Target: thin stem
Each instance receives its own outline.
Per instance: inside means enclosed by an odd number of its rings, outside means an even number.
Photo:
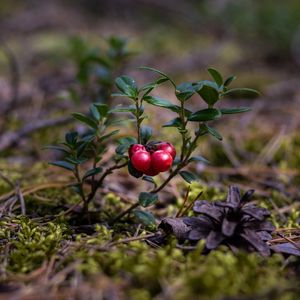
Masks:
[[[141,144],[141,140],[140,127],[141,123],[140,116],[140,109],[139,100],[140,99],[136,98],[136,115],[137,131],[137,139],[139,144]]]
[[[136,208],[140,205],[139,202],[136,202],[133,204],[128,208],[124,211],[120,213],[114,218],[109,222],[109,225],[111,225],[115,223],[117,221],[121,219],[126,215],[130,213],[132,210]]]
[[[107,176],[113,172],[114,170],[119,169],[127,165],[127,160],[126,162],[120,165],[116,164],[111,167],[106,169],[106,170],[99,179],[99,180],[94,183],[91,191],[89,195],[88,195],[86,200],[88,204],[92,199],[93,199],[98,189],[102,186],[103,182]]]
[[[75,165],[75,167],[74,174],[77,180],[77,182],[79,185],[80,196],[81,196],[83,203],[83,209],[84,213],[87,213],[88,215],[88,201],[87,203],[86,198],[83,191],[83,183],[81,178],[80,177],[79,171],[78,169],[78,165]]]

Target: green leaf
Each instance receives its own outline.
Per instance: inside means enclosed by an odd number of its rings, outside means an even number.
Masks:
[[[151,226],[156,225],[155,219],[152,213],[145,211],[138,210],[134,210],[133,213],[136,219],[140,222],[146,226]]]
[[[109,108],[107,104],[101,103],[93,103],[92,106],[94,106],[97,110],[101,117],[105,118],[105,116],[106,118],[109,112]]]
[[[143,86],[140,90],[141,91],[145,91],[145,94],[142,96],[144,97],[148,95],[156,86],[169,80],[169,79],[165,77],[161,77],[159,78],[153,82],[151,82]]]
[[[137,142],[136,138],[130,136],[128,137],[124,137],[119,139],[118,142],[120,144],[127,145],[131,145],[137,143]]]
[[[187,161],[190,162],[202,162],[208,164],[210,163],[207,159],[201,156],[194,156],[196,157],[192,157]]]
[[[87,161],[87,158],[79,158],[69,157],[65,157],[65,161],[75,165],[78,165],[83,163]]]
[[[125,112],[129,112],[134,113],[136,111],[136,107],[133,105],[129,105],[131,106],[127,106],[121,107],[123,106],[118,106],[115,108],[110,110],[109,113]]]
[[[74,171],[75,169],[75,168],[74,164],[64,161],[53,161],[55,162],[51,162],[48,164],[56,166],[69,170]]]
[[[118,133],[120,130],[114,130],[109,133],[100,137],[98,140],[98,142],[101,142],[105,140]]]
[[[123,93],[130,97],[134,98],[136,97],[138,93],[138,89],[134,79],[128,76],[127,76],[124,75],[117,78],[116,77],[115,83],[119,90]]]
[[[142,177],[142,180],[146,181],[153,184],[155,186],[156,186],[156,182],[154,181],[153,177],[149,176],[146,176],[146,175]]]
[[[182,83],[177,86],[176,89],[176,94],[177,98],[181,101],[185,101],[189,99],[195,92],[195,90],[193,84],[189,82],[185,82],[187,83]]]
[[[158,195],[154,193],[142,192],[139,195],[139,204],[144,207],[148,207],[148,206],[152,205],[158,201]]]
[[[207,109],[203,109],[191,114],[188,118],[189,121],[196,121],[201,122],[213,120],[220,118],[222,115],[221,111],[217,109],[213,108],[209,108]]]
[[[95,120],[90,117],[87,116],[81,113],[72,113],[72,116],[79,121],[83,123],[96,130],[97,130],[98,126],[98,125],[95,121]]]
[[[148,126],[142,126],[140,131],[142,142],[142,144],[146,144],[148,142],[152,135],[152,128]]]
[[[224,85],[226,87],[228,87],[232,82],[233,81],[236,79],[236,76],[231,76],[229,77],[225,80]]]
[[[164,124],[162,127],[175,127],[177,128],[181,127],[181,120],[178,116],[177,118],[171,120]]]
[[[76,131],[71,131],[73,132],[69,132],[65,135],[65,139],[67,143],[67,144],[71,145],[75,145],[77,141],[78,136],[78,132]]]
[[[130,175],[136,178],[139,178],[143,176],[143,173],[135,169],[132,164],[130,160],[129,161],[127,167],[128,167],[128,171]]]
[[[221,135],[217,130],[213,128],[208,126],[208,125],[205,124],[205,125],[207,129],[208,133],[215,137],[217,139],[221,141],[223,139]]]
[[[251,109],[247,107],[241,107],[239,108],[230,108],[226,109],[228,108],[220,109],[220,110],[222,114],[235,114],[247,112],[252,110]]]
[[[201,89],[197,91],[198,93],[202,98],[209,106],[213,106],[219,99],[219,93],[217,89],[210,85],[207,84],[203,84]]]
[[[171,82],[174,87],[176,87],[176,85],[174,81],[166,74],[159,70],[154,68],[143,66],[141,67],[139,67],[139,69],[144,70],[146,70],[154,72],[159,74],[166,78]]]
[[[217,84],[218,86],[222,86],[223,82],[223,80],[222,76],[216,69],[212,68],[208,68],[208,71]]]
[[[162,107],[169,109],[175,112],[178,112],[178,109],[179,107],[173,104],[167,100],[163,99],[159,97],[151,96],[148,96],[144,97],[144,99],[146,102],[155,106]]]
[[[87,171],[84,175],[82,179],[84,180],[85,179],[89,177],[93,176],[102,172],[102,168],[96,167],[98,168],[94,168]]]
[[[191,183],[193,181],[197,181],[198,179],[196,175],[188,171],[180,171],[179,173],[184,180],[189,183]]]
[[[65,147],[57,145],[47,145],[43,147],[43,149],[47,149],[60,151],[66,154],[69,154],[69,152]]]
[[[90,104],[90,110],[91,114],[95,120],[99,121],[101,118],[101,117],[96,107],[92,104],[91,106]]]
[[[112,92],[111,97],[127,97],[129,96],[123,93],[113,93]]]
[[[253,89],[249,88],[235,88],[228,90],[222,94],[223,96],[227,95],[238,94],[250,94],[259,95],[261,94],[257,91]]]

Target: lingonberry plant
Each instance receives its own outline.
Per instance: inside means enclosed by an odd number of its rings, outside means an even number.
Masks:
[[[222,137],[218,131],[207,124],[210,121],[219,119],[225,115],[241,113],[249,111],[249,108],[220,108],[216,107],[217,102],[229,94],[240,92],[246,92],[257,93],[255,90],[246,88],[234,89],[229,88],[230,84],[236,77],[232,76],[224,80],[222,76],[216,69],[210,68],[208,69],[213,81],[206,80],[176,84],[174,80],[166,74],[159,70],[147,67],[141,67],[141,69],[154,72],[160,76],[156,80],[141,87],[138,87],[134,79],[128,76],[122,76],[116,79],[116,85],[120,92],[114,96],[127,97],[132,101],[132,105],[116,109],[113,111],[125,112],[130,113],[136,120],[136,126],[137,136],[136,140],[132,139],[123,140],[116,151],[121,155],[125,153],[128,147],[129,159],[128,165],[129,173],[137,178],[141,177],[144,179],[154,183],[154,188],[149,192],[142,192],[137,202],[116,217],[114,221],[118,220],[139,206],[147,207],[154,204],[158,199],[157,193],[161,191],[177,174],[181,175],[183,179],[189,183],[196,179],[196,175],[184,169],[191,163],[196,161],[207,162],[202,156],[191,156],[196,148],[200,137],[209,134],[221,141]],[[181,148],[177,159],[175,147],[170,143],[165,141],[149,141],[152,135],[152,129],[147,126],[142,126],[142,123],[146,117],[144,110],[144,104],[156,106],[160,108],[169,110],[175,113],[176,117],[162,126],[165,127],[176,127],[181,138]],[[171,84],[178,102],[174,104],[167,100],[150,94],[160,85],[167,82]],[[197,111],[192,111],[186,107],[186,103],[195,94],[199,95],[201,99],[207,107]],[[151,223],[153,216],[147,212],[135,210],[134,212],[136,216],[146,223]],[[170,173],[158,187],[151,177],[167,171]],[[190,123],[196,124],[195,131],[190,130]]]
[[[245,88],[239,89],[230,89],[229,85],[236,78],[232,76],[224,80],[218,71],[212,68],[208,69],[213,81],[205,80],[176,84],[173,79],[161,71],[147,67],[140,68],[160,75],[157,79],[139,88],[134,79],[128,76],[118,77],[115,81],[116,85],[120,92],[112,96],[125,97],[130,99],[132,104],[128,106],[119,106],[109,110],[108,105],[96,103],[91,105],[89,115],[74,112],[73,117],[88,126],[90,130],[81,136],[76,132],[71,132],[66,135],[65,141],[60,145],[50,147],[62,152],[64,156],[62,160],[52,162],[52,164],[70,170],[76,179],[74,186],[82,199],[84,212],[88,213],[88,207],[107,176],[115,170],[127,166],[130,175],[153,183],[154,187],[150,191],[140,193],[137,201],[114,218],[111,223],[115,222],[131,212],[142,222],[146,224],[153,224],[154,218],[149,212],[135,209],[140,206],[147,207],[158,201],[158,193],[178,174],[188,183],[197,179],[196,175],[186,170],[188,164],[199,161],[208,162],[201,156],[192,156],[197,147],[200,137],[209,134],[221,141],[222,137],[217,130],[208,125],[208,122],[219,119],[225,115],[247,112],[250,108],[221,108],[216,106],[219,100],[230,94],[240,92],[247,92],[258,93],[254,90]],[[152,140],[152,127],[141,125],[146,118],[145,109],[145,104],[151,105],[174,112],[176,116],[162,127],[175,127],[181,138],[181,145],[178,155],[173,145],[167,141]],[[104,168],[102,164],[102,157],[109,139],[119,132],[116,130],[108,131],[110,126],[118,120],[114,114],[119,112],[130,114],[134,119],[136,126],[136,137],[129,136],[118,139],[119,144],[116,149],[116,154],[111,157],[113,163],[108,167]],[[165,99],[152,95],[155,88],[164,83],[170,83],[178,102],[174,104]],[[186,107],[187,102],[194,95],[198,95],[200,99],[207,107],[197,111],[192,111]],[[169,172],[159,186],[152,177],[162,172]],[[90,185],[90,191],[86,194],[84,186],[88,178]],[[87,170],[79,167],[89,162],[91,167]]]

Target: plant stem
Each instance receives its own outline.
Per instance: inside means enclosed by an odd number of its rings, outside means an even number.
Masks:
[[[120,213],[114,218],[109,222],[109,225],[111,225],[115,223],[117,221],[121,219],[126,215],[130,213],[132,210],[136,208],[140,205],[139,202],[136,202],[133,204],[128,208],[124,211]]]
[[[136,98],[136,115],[137,131],[137,139],[139,144],[141,144],[140,126],[141,125],[140,116],[140,109],[139,100],[140,99]]]
[[[90,193],[87,197],[87,198],[86,202],[89,203],[94,197],[98,189],[102,186],[103,182],[107,176],[113,172],[114,170],[119,169],[127,165],[127,160],[126,162],[120,165],[116,164],[111,167],[107,168],[100,178],[99,179],[99,180],[93,183],[92,189]]]
[[[188,152],[187,154],[183,159],[177,166],[173,172],[171,172],[167,179],[158,187],[152,190],[150,193],[157,193],[163,189],[179,172],[182,168],[183,168],[188,164],[188,160],[193,151],[193,147],[191,147]],[[108,223],[111,225],[122,218],[140,205],[139,202],[135,202],[128,208],[124,211],[119,214],[113,219]],[[194,139],[191,144],[192,144],[192,146],[196,145],[197,141],[200,136],[201,135],[196,135]]]

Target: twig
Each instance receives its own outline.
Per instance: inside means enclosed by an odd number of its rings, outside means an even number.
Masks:
[[[13,182],[6,176],[0,171],[0,177],[12,188],[16,187],[15,186]]]
[[[190,190],[190,185],[189,185],[185,194],[185,195],[183,203],[177,213],[175,217],[176,218],[180,216],[182,211],[183,210],[186,203],[188,199],[188,197]]]
[[[18,197],[18,199],[20,202],[21,209],[21,213],[22,215],[26,215],[26,209],[25,204],[24,197],[20,188],[20,186],[18,182],[16,185],[16,193]]]
[[[277,233],[278,235],[292,244],[299,250],[300,250],[300,245],[299,245],[291,239],[287,237],[280,233]]]
[[[185,209],[182,213],[181,216],[184,216],[191,208],[195,202],[195,200],[196,202],[203,193],[203,191],[201,191],[192,201]]]
[[[139,240],[143,240],[148,238],[153,237],[157,234],[156,233],[152,233],[150,234],[149,234],[141,236],[127,238],[113,242],[107,244],[105,247],[112,247],[119,244],[124,243],[126,243]]]

